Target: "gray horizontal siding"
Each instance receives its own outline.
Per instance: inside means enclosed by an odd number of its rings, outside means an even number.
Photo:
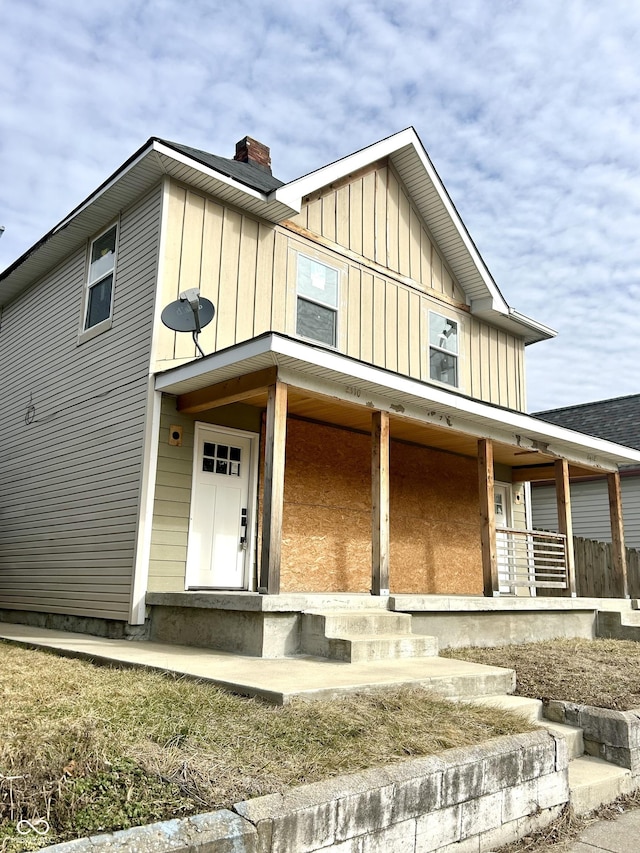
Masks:
[[[126,620],[129,612],[140,488],[144,425],[159,234],[161,192],[158,187],[121,215],[112,329],[78,346],[86,256],[86,244],[4,311],[0,333],[1,392],[0,427],[4,439],[0,464],[0,607]],[[35,406],[35,419],[28,425],[25,419],[29,405]]]
[[[611,542],[611,535],[607,480],[571,483],[572,518],[574,535],[593,540]],[[640,548],[640,476],[621,479],[621,485],[626,547]],[[538,486],[532,485],[532,510],[534,527],[541,529],[558,530],[555,490],[553,486]]]

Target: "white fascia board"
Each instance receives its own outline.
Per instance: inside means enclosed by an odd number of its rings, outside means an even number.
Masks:
[[[230,187],[239,192],[243,193],[252,199],[260,201],[266,205],[269,199],[268,195],[252,188],[212,168],[200,163],[187,155],[163,144],[155,140],[153,144],[153,149],[159,153],[175,161],[187,166],[191,169]]]
[[[271,197],[293,208],[298,212],[301,210],[302,201],[304,197],[325,186],[384,157],[409,144],[415,145],[417,136],[413,128],[408,128],[389,137],[286,184],[271,193]]]
[[[461,416],[475,422],[473,433],[484,423],[503,434],[511,433],[517,440],[507,442],[526,449],[547,449],[550,454],[562,455],[562,444],[567,450],[574,449],[570,455],[576,463],[613,470],[617,464],[640,463],[640,452],[605,440],[583,434],[545,422],[526,414],[492,406],[419,381],[380,369],[330,351],[272,333],[235,346],[224,351],[170,370],[156,376],[156,389],[180,394],[179,384],[200,377],[209,379],[202,386],[215,383],[215,371],[248,362],[253,358],[269,354],[274,365],[282,366],[286,371],[304,373],[307,366],[321,368],[334,374],[330,381],[346,383],[369,393],[373,390],[380,394],[391,391],[403,400],[420,406],[437,407],[443,411],[433,413],[434,421],[450,415]],[[603,465],[595,457],[599,457],[607,464]]]
[[[156,140],[152,140],[131,162],[119,170],[103,185],[89,197],[65,219],[58,224],[52,233],[55,233],[65,227],[82,212],[119,182],[128,173],[132,171],[147,157],[154,152],[171,159],[186,166],[190,169],[246,195],[247,197],[267,205],[269,201],[269,196],[242,183],[212,168],[200,163],[187,155],[161,143]],[[158,160],[158,173],[166,173],[159,159]]]
[[[509,310],[509,315],[517,322],[527,326],[535,332],[537,332],[546,339],[550,339],[557,336],[557,331],[552,328],[529,317],[521,313],[510,307]]]
[[[268,353],[275,353],[275,349],[272,339],[276,338],[275,334],[263,337],[256,338],[228,348],[224,350],[187,363],[156,374],[155,386],[157,391],[166,391],[174,388],[183,382],[189,381],[201,376],[211,373]],[[277,361],[274,356],[272,364],[277,365]],[[172,390],[168,393],[181,393]]]
[[[104,195],[116,185],[127,174],[136,168],[154,149],[154,144],[152,143],[143,148],[137,156],[123,167],[115,172],[113,176],[92,194],[53,229],[52,235],[63,229],[85,210],[95,203],[100,197]]]

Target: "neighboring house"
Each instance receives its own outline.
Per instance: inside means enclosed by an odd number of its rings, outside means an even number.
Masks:
[[[640,394],[636,394],[535,413],[537,417],[554,424],[640,450]],[[611,542],[611,533],[607,479],[601,475],[572,482],[573,534],[589,539]],[[620,474],[626,546],[640,549],[640,465],[623,466]],[[558,530],[554,484],[536,483],[532,493],[533,526],[541,529]]]
[[[85,201],[0,276],[2,390],[0,412],[4,449],[0,478],[0,618],[116,634],[149,618],[170,621],[178,639],[188,606],[217,607],[200,629],[225,648],[228,612],[289,614],[300,594],[524,594],[550,587],[572,593],[571,513],[561,516],[559,536],[536,537],[527,521],[526,483],[555,474],[559,503],[568,509],[568,478],[604,474],[616,484],[619,464],[640,464],[640,452],[543,422],[525,414],[524,349],[554,333],[507,306],[413,129],[408,129],[285,185],[271,174],[269,149],[247,137],[231,160],[153,137]],[[207,357],[198,357],[190,334],[174,333],[159,320],[163,307],[192,287],[214,303],[217,314],[198,339]]]

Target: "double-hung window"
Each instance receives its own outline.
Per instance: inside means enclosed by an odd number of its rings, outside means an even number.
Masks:
[[[338,309],[339,301],[339,270],[311,258],[302,254],[297,254],[296,307],[296,335],[335,347],[337,343]]]
[[[117,240],[117,225],[115,224],[92,241],[89,256],[89,268],[86,286],[85,314],[83,327],[85,331],[92,329],[111,319]]]
[[[455,387],[459,387],[459,329],[458,322],[435,312],[429,311],[429,370],[431,379]]]

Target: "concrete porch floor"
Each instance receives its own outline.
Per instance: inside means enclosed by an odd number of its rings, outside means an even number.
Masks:
[[[514,692],[515,676],[511,670],[438,657],[429,657],[358,663],[346,663],[301,656],[273,659],[255,658],[214,650],[145,641],[115,640],[88,635],[0,622],[0,639],[28,647],[107,664],[143,667],[209,681],[234,693],[261,698],[275,704],[285,704],[294,698],[322,699],[358,691],[369,691],[404,685],[420,685],[431,688],[450,698],[468,697]]]

